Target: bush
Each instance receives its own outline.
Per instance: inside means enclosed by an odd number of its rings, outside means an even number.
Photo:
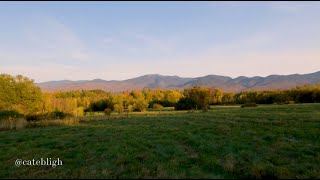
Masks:
[[[37,121],[44,120],[45,119],[45,115],[43,114],[32,114],[30,115],[26,115],[25,118],[27,121]]]
[[[190,98],[181,98],[177,103],[175,107],[175,110],[188,110],[195,109],[197,106],[197,102]]]
[[[73,117],[71,114],[67,113],[57,110],[54,111],[48,114],[49,119],[63,119],[71,117]]]
[[[113,108],[114,104],[108,99],[101,99],[103,100],[99,100],[95,102],[92,102],[89,107],[90,108],[85,109],[85,112],[92,111],[104,111],[104,109],[109,108]]]
[[[159,104],[155,103],[154,105],[153,103],[153,109],[159,110],[159,114],[160,112],[163,108],[163,106]]]
[[[242,105],[241,104],[241,108],[250,107],[257,107],[257,104],[255,103],[247,103]]]
[[[175,105],[175,103],[167,100],[154,100],[149,102],[149,107],[152,108],[154,104],[158,104],[164,107],[174,107]]]
[[[25,116],[25,119],[28,121],[36,121],[47,120],[64,119],[66,118],[73,117],[72,114],[61,112],[63,111],[56,110],[50,113],[40,114],[29,114]]]
[[[110,116],[112,111],[111,108],[106,108],[104,111],[105,115]]]
[[[17,118],[22,117],[24,116],[16,111],[11,110],[9,111],[0,111],[0,119],[7,119],[11,117],[12,118]]]
[[[154,106],[151,108],[159,110],[163,109],[163,106],[159,104],[156,103],[152,105]]]

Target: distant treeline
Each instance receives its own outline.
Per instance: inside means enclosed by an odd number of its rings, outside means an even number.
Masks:
[[[224,92],[220,89],[201,87],[196,86],[182,91],[178,90],[157,90],[145,89],[140,91],[134,90],[115,94],[101,90],[82,90],[66,92],[62,92],[42,93],[39,87],[35,86],[33,81],[26,77],[19,75],[14,77],[7,74],[0,74],[0,111],[14,112],[21,115],[34,115],[41,114],[49,117],[62,116],[66,114],[72,116],[82,116],[89,111],[102,111],[109,110],[121,113],[124,111],[143,111],[149,108],[161,109],[163,107],[175,107],[176,110],[200,109],[207,110],[210,105],[235,104],[255,103],[258,104],[267,104],[310,103],[320,102],[320,85],[298,87],[288,90],[256,91],[239,92],[239,93]]]

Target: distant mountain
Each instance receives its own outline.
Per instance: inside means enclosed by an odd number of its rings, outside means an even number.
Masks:
[[[35,83],[44,91],[58,91],[85,90],[100,89],[112,92],[130,91],[134,89],[140,90],[145,88],[158,89],[182,89],[198,85],[199,86],[204,86],[218,88],[222,89],[223,91],[234,92],[253,90],[288,89],[304,85],[311,84],[309,85],[320,83],[320,71],[314,73],[299,75],[301,74],[283,75],[272,75],[265,77],[256,76],[254,77],[250,77],[240,76],[234,79],[226,76],[210,75],[193,78],[184,78],[176,76],[165,76],[157,74],[151,74],[138,77],[121,81],[111,80],[113,81],[108,81],[100,79],[72,81],[67,80],[57,81],[52,81],[41,83]]]

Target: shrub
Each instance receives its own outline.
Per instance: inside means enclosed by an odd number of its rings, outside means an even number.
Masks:
[[[154,109],[158,109],[159,110],[163,109],[163,106],[159,104],[155,103],[155,105],[154,103],[152,108]]]
[[[175,110],[188,110],[195,109],[197,105],[197,102],[190,98],[181,98],[177,103],[175,107]]]
[[[155,109],[159,110],[159,114],[160,112],[163,108],[163,106],[159,104],[155,103],[154,105],[153,103],[153,109]]]
[[[106,108],[104,111],[105,115],[110,116],[112,111],[111,108]]]
[[[255,103],[247,103],[242,105],[241,104],[241,108],[250,107],[257,107],[257,104]]]
[[[41,114],[29,114],[25,116],[25,119],[28,121],[33,121],[50,120],[59,119],[63,119],[71,117],[73,117],[73,115],[68,113],[65,113],[61,111],[57,110],[54,111],[49,113]]]
[[[54,111],[49,114],[49,118],[54,119],[62,119],[70,117],[72,117],[72,115],[68,113],[65,113],[61,111],[57,110]]]
[[[9,111],[0,111],[0,119],[16,118],[19,118],[24,116],[16,111],[11,110]]]
[[[168,100],[154,100],[149,102],[149,107],[152,108],[153,108],[154,103],[155,104],[158,104],[164,107],[174,107],[175,105],[175,103]]]
[[[27,121],[37,121],[44,120],[44,117],[46,117],[42,114],[29,114],[31,115],[26,115],[25,118]]]

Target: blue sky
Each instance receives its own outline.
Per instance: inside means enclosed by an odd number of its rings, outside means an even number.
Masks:
[[[146,74],[176,75],[183,77],[196,77],[210,74],[223,75],[234,77],[241,76],[266,76],[272,74],[279,74],[310,73],[320,70],[320,2],[315,2],[0,2],[0,73],[21,74],[29,77],[38,82],[67,79],[71,80],[92,79],[99,78],[109,80],[121,80],[135,77]]]

